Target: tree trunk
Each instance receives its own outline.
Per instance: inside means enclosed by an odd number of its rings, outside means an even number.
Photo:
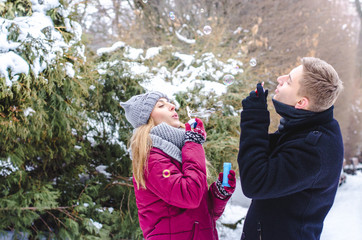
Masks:
[[[355,4],[358,15],[360,20],[360,24],[359,37],[357,49],[356,64],[356,79],[358,80],[359,86],[361,86],[362,74],[362,13],[361,4],[359,0],[355,0]]]

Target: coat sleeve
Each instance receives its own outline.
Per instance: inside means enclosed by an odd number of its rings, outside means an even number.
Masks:
[[[264,199],[281,197],[313,187],[318,177],[321,166],[319,159],[320,155],[316,146],[305,143],[303,138],[296,139],[288,142],[281,146],[275,146],[280,148],[277,154],[271,156],[269,152],[269,138],[268,129],[270,121],[268,110],[244,110],[241,115],[241,130],[238,160],[242,189],[246,197],[257,199]]]
[[[211,184],[209,190],[209,199],[210,203],[209,207],[210,209],[211,207],[210,212],[212,212],[213,219],[216,221],[223,213],[226,205],[231,196],[226,197],[225,199],[221,199],[216,196],[216,191],[218,190],[214,188],[216,188],[215,182]]]
[[[171,162],[169,156],[161,154],[150,154],[149,159],[149,171],[146,175],[146,187],[150,189],[155,194],[164,201],[169,204],[181,208],[196,208],[199,206],[204,194],[207,190],[205,154],[202,145],[192,142],[186,142],[182,150],[182,170],[180,171],[178,167]]]

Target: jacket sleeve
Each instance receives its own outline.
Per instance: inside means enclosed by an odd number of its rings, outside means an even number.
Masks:
[[[205,155],[202,145],[192,142],[186,142],[182,150],[182,172],[170,161],[170,157],[160,154],[151,154],[149,158],[149,171],[146,178],[146,187],[168,204],[178,207],[190,209],[191,208],[196,208],[199,206],[204,194],[207,190]]]
[[[225,198],[226,199],[221,199],[216,196],[216,191],[218,190],[214,188],[216,188],[215,182],[211,184],[209,190],[209,199],[210,203],[209,207],[210,209],[211,207],[210,212],[212,212],[213,219],[216,221],[223,213],[226,205],[231,196],[231,195]]]
[[[296,139],[283,144],[283,146],[275,146],[280,148],[275,155],[269,155],[269,138],[268,129],[270,121],[269,118],[269,111],[253,109],[251,110],[246,110],[241,113],[241,130],[238,160],[242,189],[246,197],[257,199],[265,199],[282,197],[312,187],[316,181],[321,168],[319,158],[319,153],[317,147],[306,143],[303,138]]]

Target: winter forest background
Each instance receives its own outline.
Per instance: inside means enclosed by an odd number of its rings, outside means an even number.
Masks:
[[[361,3],[357,0],[268,0],[260,1],[238,0],[179,0],[0,0],[0,238],[33,239],[143,239],[139,228],[131,175],[131,162],[127,149],[128,140],[132,132],[131,126],[126,120],[119,102],[128,100],[131,96],[150,90],[164,91],[177,106],[180,119],[186,121],[186,105],[205,122],[208,139],[204,145],[208,159],[213,165],[211,181],[215,179],[224,161],[230,161],[237,172],[236,156],[238,151],[239,119],[242,99],[253,89],[258,81],[264,81],[271,94],[276,86],[276,78],[300,64],[301,56],[320,57],[333,65],[344,82],[345,89],[335,106],[335,117],[340,122],[345,144],[345,170],[348,174],[344,189],[360,189],[362,182],[358,170],[362,156],[362,16]],[[247,208],[232,210],[228,207],[218,225],[220,234],[240,228]],[[270,131],[276,130],[279,119],[269,103],[272,119]]]

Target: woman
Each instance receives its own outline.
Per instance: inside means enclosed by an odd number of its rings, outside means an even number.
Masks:
[[[219,179],[208,188],[206,172],[206,162],[204,150],[201,144],[207,139],[202,120],[196,118],[197,126],[192,131],[189,123],[185,124],[186,131],[180,128],[181,123],[175,110],[175,106],[169,102],[165,94],[158,92],[151,92],[135,96],[120,105],[124,108],[127,120],[131,123],[135,130],[131,140],[131,152],[133,163],[133,179],[140,226],[146,240],[171,240],[187,240],[191,239],[204,240],[213,240],[218,239],[215,221],[220,217],[228,200],[235,189],[235,172],[231,170],[228,176],[230,187],[223,187],[221,183],[222,179],[222,173],[219,174]]]

